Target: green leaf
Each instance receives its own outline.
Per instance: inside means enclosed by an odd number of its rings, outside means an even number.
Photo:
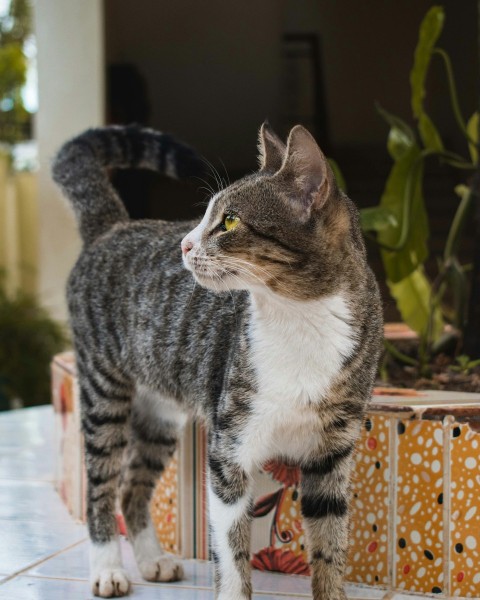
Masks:
[[[20,45],[13,43],[0,47],[0,98],[8,94],[12,94],[23,86],[26,80],[27,62]]]
[[[343,192],[347,193],[347,187],[345,179],[339,166],[337,162],[331,158],[327,158],[328,162],[333,172],[338,186]]]
[[[467,132],[469,137],[474,141],[476,145],[472,144],[469,144],[469,149],[472,162],[476,165],[478,161],[478,146],[479,118],[479,114],[477,110],[470,118],[467,124]]]
[[[414,64],[410,74],[411,94],[411,101],[413,113],[415,117],[419,118],[423,112],[423,100],[425,96],[425,81],[431,58],[433,49],[438,38],[443,28],[445,16],[443,7],[439,6],[433,6],[427,13],[420,26],[419,37],[414,56]]]
[[[419,118],[419,125],[418,123],[421,138],[426,149],[436,151],[443,151],[444,147],[440,136],[435,126],[428,115],[424,112],[422,112]]]
[[[395,300],[403,321],[421,336],[425,336],[428,331],[431,308],[431,300],[432,288],[424,272],[423,266],[419,266],[416,270],[412,271],[407,277],[395,283],[387,279],[387,283],[391,294]],[[441,312],[439,308],[434,306],[432,318],[432,334],[433,340],[438,339],[444,329],[444,324]]]
[[[381,253],[387,277],[392,283],[397,283],[412,273],[424,262],[428,255],[427,241],[429,234],[428,220],[423,199],[422,187],[423,163],[418,146],[415,144],[400,158],[395,162],[386,183],[385,189],[380,202],[380,206],[390,211],[397,221],[397,225],[390,225],[378,232],[378,242],[393,247],[401,245],[400,249],[396,251],[382,249]]]
[[[392,158],[395,160],[399,159],[415,142],[415,136],[413,130],[401,119],[385,110],[377,102],[376,108],[379,113],[386,122],[390,125],[390,129],[387,144],[387,148]]]
[[[397,220],[394,214],[388,209],[378,206],[374,207],[371,207],[360,209],[360,224],[363,231],[381,231],[390,226],[397,226]]]

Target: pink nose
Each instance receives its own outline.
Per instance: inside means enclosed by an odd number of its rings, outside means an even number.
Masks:
[[[181,241],[181,246],[183,254],[185,255],[193,248],[193,244],[190,240],[186,239],[185,239]]]

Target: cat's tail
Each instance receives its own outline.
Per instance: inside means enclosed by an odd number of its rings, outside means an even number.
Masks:
[[[102,128],[90,129],[64,144],[54,159],[52,170],[53,179],[60,187],[71,203],[79,223],[80,232],[85,244],[90,244],[117,223],[126,221],[130,218],[123,204],[109,180],[107,168],[143,168],[157,171],[177,179],[199,175],[204,172],[204,164],[194,150],[169,135],[149,129],[136,126],[110,126]]]

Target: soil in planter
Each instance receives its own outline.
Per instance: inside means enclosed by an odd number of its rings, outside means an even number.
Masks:
[[[454,358],[445,354],[440,354],[433,358],[430,364],[420,374],[420,369],[414,366],[406,365],[395,359],[391,355],[387,355],[384,366],[387,376],[387,381],[379,379],[375,385],[385,387],[411,388],[420,390],[425,389],[444,390],[480,393],[480,365],[465,372],[457,372],[458,365]],[[413,341],[406,342],[395,342],[395,346],[403,353],[413,358],[417,358],[418,343]]]

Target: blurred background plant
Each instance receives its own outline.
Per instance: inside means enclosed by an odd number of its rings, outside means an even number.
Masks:
[[[50,403],[50,377],[49,366],[53,355],[65,349],[68,340],[64,328],[50,317],[47,312],[39,303],[34,295],[19,291],[13,295],[6,292],[4,274],[0,275],[0,410],[23,406],[29,406]]]
[[[31,112],[26,109],[24,94],[29,62],[29,47],[32,37],[32,10],[29,0],[11,0],[8,10],[0,19],[0,141],[9,144],[13,144],[31,138],[32,118]]]
[[[375,240],[380,247],[388,287],[404,322],[418,333],[420,341],[417,358],[407,357],[386,342],[387,348],[394,356],[412,366],[418,365],[420,374],[427,374],[429,362],[434,354],[449,348],[455,355],[463,351],[475,357],[480,356],[480,324],[478,317],[479,290],[476,283],[479,277],[480,264],[477,257],[472,264],[460,264],[458,253],[464,235],[466,222],[472,214],[479,193],[478,110],[466,121],[460,108],[451,61],[446,51],[436,45],[445,21],[444,8],[435,5],[428,11],[421,24],[410,77],[411,103],[415,127],[377,105],[378,112],[390,126],[387,143],[387,148],[393,162],[379,205],[361,210],[361,224],[366,236]],[[437,257],[438,272],[430,279],[425,270],[425,262],[428,257],[429,220],[423,196],[423,181],[425,162],[432,158],[461,172],[464,183],[455,187],[458,205],[448,233],[442,255]],[[446,148],[439,131],[425,110],[426,80],[433,57],[442,61],[447,79],[451,106],[456,122],[465,139],[465,152],[461,155]],[[471,276],[470,285],[467,274],[470,270]]]

